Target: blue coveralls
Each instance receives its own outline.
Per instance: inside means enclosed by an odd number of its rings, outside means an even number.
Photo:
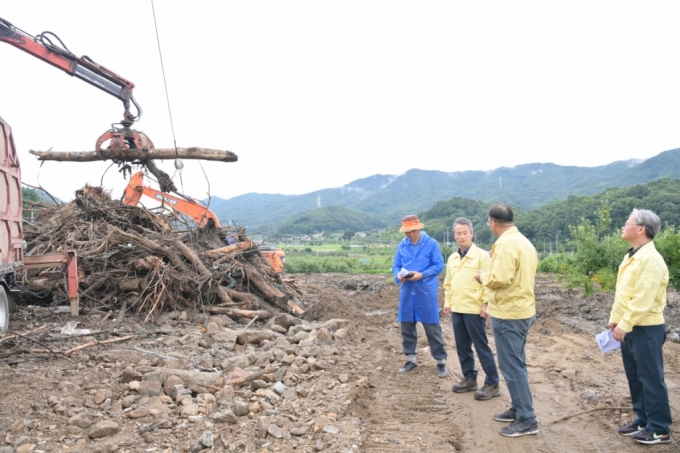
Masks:
[[[438,275],[444,267],[444,260],[438,243],[421,230],[421,236],[418,242],[414,245],[407,236],[398,244],[392,267],[395,283],[399,284],[398,273],[402,268],[423,273],[423,278],[418,281],[407,281],[401,284],[398,320],[401,324],[403,351],[405,355],[416,354],[417,336],[416,323],[421,322],[425,331],[433,358],[444,361],[447,357],[439,317],[439,309],[437,301],[438,287]]]

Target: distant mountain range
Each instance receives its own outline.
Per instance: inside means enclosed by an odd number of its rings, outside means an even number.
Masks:
[[[396,222],[405,214],[416,213],[429,209],[438,201],[458,197],[489,202],[502,202],[511,204],[525,210],[534,209],[557,200],[565,199],[570,195],[587,195],[597,193],[612,187],[625,187],[667,177],[680,179],[680,149],[673,149],[643,161],[637,160],[619,161],[603,166],[589,167],[562,166],[549,163],[536,163],[500,168],[490,171],[443,172],[412,169],[401,175],[376,175],[356,180],[342,187],[324,189],[301,195],[291,195],[251,193],[227,199],[213,196],[210,205],[211,210],[223,221],[232,221],[252,231],[275,227],[293,215],[316,209],[319,198],[323,207],[337,205],[370,214],[378,214],[389,222]]]

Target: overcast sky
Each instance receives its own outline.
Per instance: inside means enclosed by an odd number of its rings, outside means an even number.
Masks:
[[[620,160],[649,157],[680,146],[680,2],[676,1],[370,1],[154,1],[177,145],[229,150],[239,154],[238,163],[203,162],[209,184],[197,161],[186,161],[179,188],[199,200],[209,193],[226,199],[247,192],[298,194],[345,184],[375,174],[400,174],[412,168],[447,171],[483,170],[534,162],[549,162],[562,165],[597,166]],[[123,117],[121,101],[5,43],[0,43],[0,115],[12,126],[25,180],[67,200],[84,184],[103,185],[119,197],[125,184],[115,165],[104,174],[110,163],[46,163],[42,166],[27,150],[92,151],[97,137]],[[87,56],[137,84],[134,94],[145,113],[135,127],[150,136],[157,148],[172,148],[173,142],[150,0],[91,1],[3,0],[0,16],[32,35],[48,30],[57,34],[74,54]],[[172,174],[173,162],[165,161],[161,167]]]

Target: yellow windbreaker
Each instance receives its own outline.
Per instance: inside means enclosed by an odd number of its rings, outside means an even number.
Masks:
[[[479,270],[488,271],[490,262],[489,254],[472,243],[465,257],[461,259],[459,253],[455,252],[448,258],[444,283],[445,297],[445,307],[450,308],[452,312],[468,314],[480,314],[482,303],[486,302],[486,289],[473,278]]]
[[[490,316],[502,319],[526,319],[536,315],[534,290],[535,278],[538,262],[538,256],[534,247],[528,239],[518,231],[517,227],[511,227],[498,238],[491,251],[490,271],[482,274],[481,279],[483,286],[487,289],[488,307],[487,311]]]
[[[625,332],[630,332],[634,326],[643,326],[665,324],[663,313],[666,303],[666,290],[669,279],[669,273],[663,258],[656,249],[653,241],[643,246],[631,257],[625,256],[619,268],[616,287],[615,299],[611,312],[609,322],[617,324],[619,328]]]

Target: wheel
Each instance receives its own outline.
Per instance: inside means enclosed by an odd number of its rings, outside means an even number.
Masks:
[[[8,302],[9,312],[10,315],[16,312],[16,303],[15,303],[17,296],[18,298],[19,292],[17,291],[7,291],[6,289],[6,294],[8,298]]]
[[[0,285],[0,335],[4,334],[8,330],[9,316],[9,306],[8,299],[5,288]]]

